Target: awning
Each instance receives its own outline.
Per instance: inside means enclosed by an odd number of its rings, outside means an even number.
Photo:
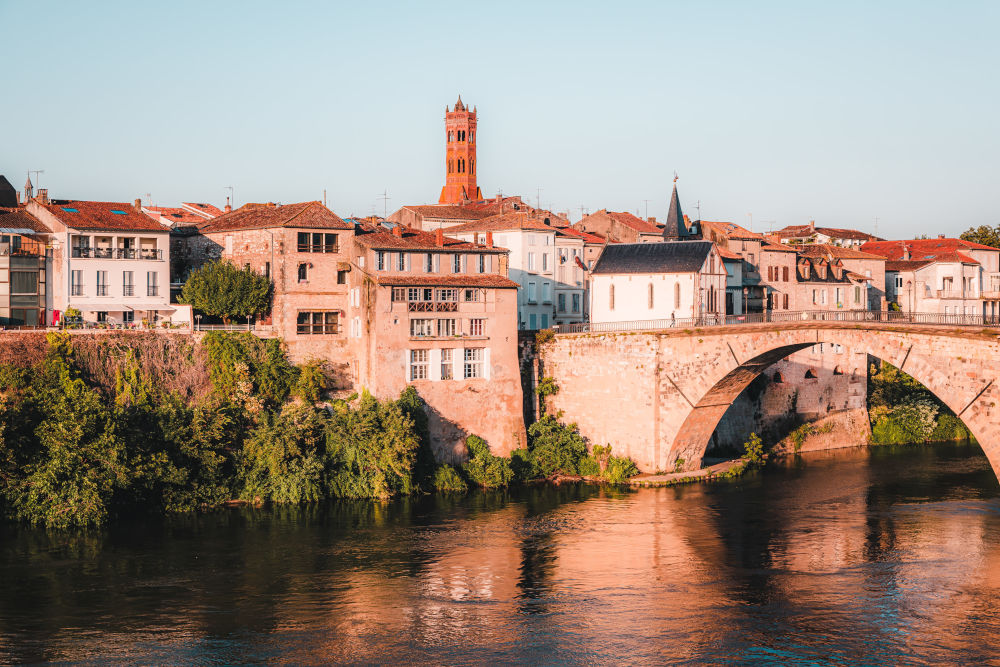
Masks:
[[[0,233],[5,234],[28,235],[34,235],[40,233],[35,230],[26,228],[8,228],[0,227]]]

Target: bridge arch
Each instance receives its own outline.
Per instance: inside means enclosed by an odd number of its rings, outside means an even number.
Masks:
[[[562,410],[564,421],[577,423],[582,434],[594,444],[611,444],[615,452],[631,456],[643,471],[669,470],[683,458],[682,468],[697,468],[723,414],[750,382],[778,360],[819,343],[829,343],[872,355],[904,370],[942,400],[971,429],[1000,478],[1000,381],[1000,344],[997,330],[962,330],[947,327],[819,322],[718,327],[705,329],[591,334],[558,334],[542,353],[545,374],[554,377],[561,391],[550,399],[554,410]]]

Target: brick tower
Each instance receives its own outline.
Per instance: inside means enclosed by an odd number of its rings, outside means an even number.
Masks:
[[[446,107],[446,184],[442,189],[438,204],[457,204],[464,201],[482,199],[482,195],[476,181],[476,137],[477,115],[476,109],[468,110],[459,96],[453,111]]]

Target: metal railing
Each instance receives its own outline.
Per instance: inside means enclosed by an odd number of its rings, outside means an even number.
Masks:
[[[840,322],[873,323],[900,325],[927,325],[983,327],[1000,325],[1000,316],[966,315],[953,314],[856,311],[839,311],[772,311],[764,313],[751,313],[740,315],[709,315],[693,318],[624,321],[620,322],[566,324],[553,327],[555,333],[593,333],[704,327],[752,325],[775,323]]]
[[[71,258],[121,259],[163,260],[163,251],[159,249],[113,248],[101,248],[81,246],[71,248]]]

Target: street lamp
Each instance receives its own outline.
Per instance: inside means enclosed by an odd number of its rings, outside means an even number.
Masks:
[[[196,315],[195,314],[196,325],[195,329],[196,331],[200,330],[200,321],[202,316],[200,314]]]

